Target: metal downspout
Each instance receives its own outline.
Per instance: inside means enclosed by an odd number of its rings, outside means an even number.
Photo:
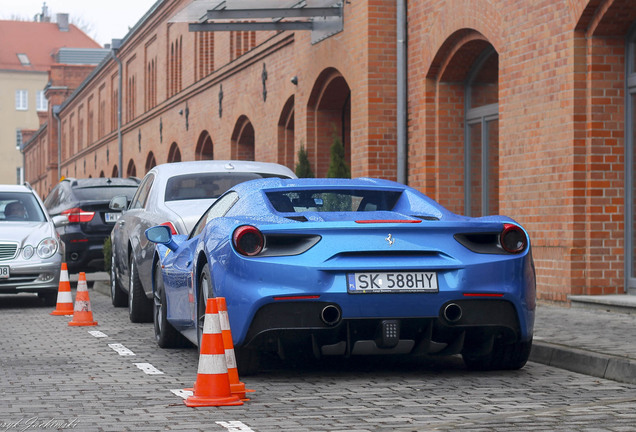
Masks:
[[[123,166],[122,168],[123,160],[123,153],[122,130],[122,98],[123,76],[122,78],[123,66],[121,60],[117,56],[117,50],[113,48],[112,54],[114,59],[118,64],[118,75],[119,73],[118,82],[118,95],[117,122],[118,151],[118,177],[122,178]]]
[[[53,115],[56,119],[57,123],[57,175],[58,182],[61,178],[61,120],[59,116],[59,110],[61,106],[57,105],[52,107]]]
[[[397,0],[397,182],[407,184],[407,101],[407,80],[406,29],[407,25],[406,18],[406,0]]]

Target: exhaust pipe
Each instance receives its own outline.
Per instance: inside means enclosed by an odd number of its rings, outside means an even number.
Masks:
[[[459,305],[454,303],[450,303],[444,308],[443,313],[444,318],[450,323],[454,323],[460,320],[462,316],[462,309]]]
[[[324,323],[329,326],[333,326],[339,323],[341,319],[341,313],[338,307],[331,305],[327,305],[321,310],[320,317],[323,322]]]
[[[71,253],[70,257],[72,261],[77,261],[79,257],[79,254],[75,252]]]

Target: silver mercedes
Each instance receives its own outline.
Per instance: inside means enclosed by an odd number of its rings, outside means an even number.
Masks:
[[[35,293],[44,300],[47,305],[54,306],[56,302],[63,252],[63,247],[53,223],[37,193],[27,185],[0,185],[0,294]]]

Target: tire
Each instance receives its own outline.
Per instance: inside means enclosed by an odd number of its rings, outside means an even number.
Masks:
[[[260,355],[259,351],[253,349],[245,348],[235,348],[235,353],[237,364],[237,369],[240,376],[244,376],[253,375],[259,372],[260,365]]]
[[[143,290],[136,267],[134,256],[131,253],[129,268],[129,284],[128,305],[130,322],[139,323],[151,322],[153,318],[152,315],[152,302],[147,299]]]
[[[183,336],[168,322],[167,317],[165,288],[161,271],[161,266],[159,262],[155,265],[154,273],[155,289],[153,295],[153,312],[154,332],[156,341],[159,347],[164,348],[169,348],[182,347],[185,341]]]
[[[39,297],[43,300],[45,305],[48,306],[56,306],[57,304],[57,293],[55,292],[47,292],[45,293],[38,293],[38,297]]]
[[[532,339],[529,341],[506,344],[496,341],[492,349],[489,353],[481,355],[473,355],[465,352],[462,356],[466,365],[469,370],[478,370],[482,371],[489,370],[514,370],[521,369],[526,363],[530,355],[532,344]]]
[[[213,297],[213,292],[211,276],[208,264],[206,263],[203,268],[199,281],[199,290],[197,306],[197,320],[196,324],[197,328],[197,339],[199,350],[200,350],[202,336],[207,302],[207,299]]]
[[[111,253],[110,283],[110,293],[112,305],[115,307],[123,307],[127,305],[128,299],[126,293],[122,289],[117,279],[115,264],[115,255]]]

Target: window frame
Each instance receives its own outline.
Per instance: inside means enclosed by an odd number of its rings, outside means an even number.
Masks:
[[[15,92],[15,107],[16,111],[27,111],[28,109],[28,90],[24,89],[16,89]]]

